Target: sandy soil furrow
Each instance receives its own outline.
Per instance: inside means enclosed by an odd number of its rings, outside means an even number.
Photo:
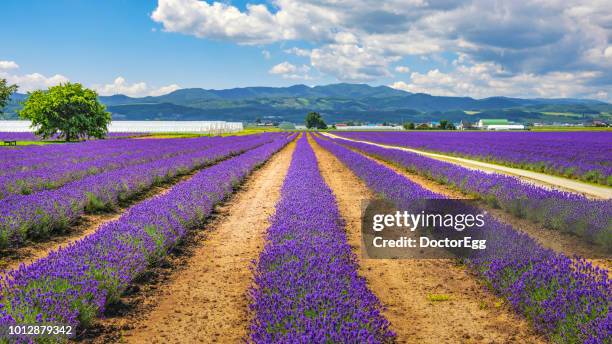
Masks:
[[[266,231],[269,225],[268,219],[275,212],[275,205],[280,196],[280,189],[288,169],[295,144],[291,143],[251,176],[240,190],[221,210],[221,215],[206,226],[208,234],[204,240],[199,242],[183,268],[162,285],[156,296],[147,298],[153,303],[152,309],[144,316],[136,320],[122,336],[127,343],[201,343],[218,342],[227,343],[240,342],[248,336],[249,319],[247,291],[252,281],[251,264],[258,256],[264,245]]]
[[[540,336],[535,334],[527,322],[514,313],[501,300],[490,293],[463,267],[450,260],[439,259],[423,260],[396,260],[366,259],[360,256],[360,231],[361,201],[373,198],[372,194],[364,183],[331,154],[312,142],[315,150],[323,177],[333,191],[337,199],[341,214],[346,221],[349,243],[359,258],[360,272],[366,279],[371,289],[387,308],[384,314],[391,323],[393,329],[398,335],[398,341],[405,343],[540,343],[546,341]],[[438,294],[449,296],[450,300],[432,302],[429,297]]]
[[[496,173],[509,175],[520,178],[524,181],[541,187],[557,189],[570,192],[579,193],[591,198],[608,199],[612,199],[612,188],[607,186],[591,184],[572,179],[516,168],[469,159],[434,153],[408,148],[376,143],[367,141],[350,139],[329,133],[323,133],[323,135],[340,139],[364,143],[386,148],[406,151],[455,164],[471,169],[489,173]]]
[[[68,245],[96,232],[103,224],[116,220],[131,207],[150,198],[162,195],[166,193],[177,183],[187,180],[200,170],[197,170],[172,179],[160,185],[152,187],[128,201],[122,204],[110,213],[90,214],[83,214],[69,229],[62,233],[55,234],[47,240],[31,242],[25,246],[11,249],[0,252],[0,275],[18,267],[22,264],[29,264],[48,255],[52,251]]]

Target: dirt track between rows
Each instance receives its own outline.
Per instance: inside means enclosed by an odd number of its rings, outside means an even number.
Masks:
[[[133,321],[127,331],[123,332],[123,340],[130,343],[207,343],[211,342],[230,343],[240,342],[247,337],[250,320],[247,292],[252,282],[252,275],[250,269],[253,260],[257,259],[264,244],[266,231],[269,225],[268,219],[275,212],[275,205],[280,196],[280,190],[290,163],[295,144],[291,143],[273,157],[261,168],[253,173],[230,202],[223,206],[217,219],[207,225],[205,229],[208,234],[204,240],[199,242],[183,268],[166,281],[155,295],[149,295],[148,301],[153,308],[144,316],[136,315],[125,321]]]
[[[384,148],[400,150],[419,154],[431,158],[459,165],[471,169],[489,173],[496,173],[509,175],[520,178],[525,181],[542,187],[558,189],[564,191],[579,193],[591,198],[606,199],[612,199],[612,188],[610,187],[591,184],[572,179],[565,178],[532,171],[483,162],[469,159],[456,157],[448,155],[433,153],[415,149],[376,143],[368,141],[350,139],[329,133],[322,133],[322,135],[344,140],[368,144]]]
[[[335,194],[341,214],[346,221],[349,243],[359,258],[360,274],[365,277],[370,288],[387,308],[384,314],[391,323],[393,330],[398,334],[398,342],[409,343],[544,343],[544,339],[533,331],[528,323],[517,315],[506,305],[476,281],[475,277],[468,272],[465,267],[457,265],[454,261],[441,259],[417,260],[366,259],[361,256],[360,248],[361,242],[361,201],[374,198],[364,183],[330,153],[313,143],[323,177]],[[449,301],[429,301],[430,295],[442,295],[450,297]]]

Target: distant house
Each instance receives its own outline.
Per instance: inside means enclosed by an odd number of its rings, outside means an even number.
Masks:
[[[463,120],[457,125],[457,129],[460,130],[468,130],[473,128],[473,126],[471,122],[464,120]]]
[[[525,126],[521,124],[510,123],[507,119],[482,119],[477,122],[477,128],[483,130],[524,130]]]
[[[349,126],[345,123],[338,123],[334,125],[337,127],[345,127]]]

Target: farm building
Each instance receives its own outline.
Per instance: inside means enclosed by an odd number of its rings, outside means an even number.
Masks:
[[[526,128],[521,124],[517,124],[510,122],[506,119],[482,119],[477,122],[476,127],[482,130],[522,130]]]

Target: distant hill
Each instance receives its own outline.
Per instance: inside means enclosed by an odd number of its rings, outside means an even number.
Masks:
[[[320,111],[328,122],[353,121],[377,122],[436,121],[443,119],[454,121],[501,117],[520,122],[584,122],[596,119],[609,121],[612,115],[612,105],[601,101],[586,99],[527,99],[503,97],[483,98],[434,96],[421,93],[411,93],[384,86],[370,86],[366,84],[341,83],[314,87],[299,85],[287,87],[249,87],[218,90],[209,90],[198,88],[180,89],[165,95],[135,98],[123,95],[101,96],[100,101],[106,104],[114,119],[122,120],[215,120],[252,121],[257,118],[284,121],[301,122],[308,111]],[[15,118],[19,104],[27,95],[16,94],[7,108],[7,117]]]

